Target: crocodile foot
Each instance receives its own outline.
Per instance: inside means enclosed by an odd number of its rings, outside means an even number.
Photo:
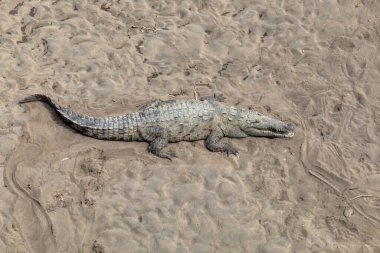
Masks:
[[[228,145],[225,147],[225,151],[228,156],[230,155],[234,155],[237,156],[238,154],[238,150],[231,146],[232,145]]]
[[[172,160],[172,159],[177,157],[176,153],[173,151],[169,151],[165,153],[161,152],[162,153],[158,154],[159,157],[164,158],[171,160]]]
[[[226,98],[223,94],[218,95],[214,94],[213,96],[204,96],[200,98],[201,101],[205,101],[206,100],[210,102],[216,101],[219,102],[224,102]]]

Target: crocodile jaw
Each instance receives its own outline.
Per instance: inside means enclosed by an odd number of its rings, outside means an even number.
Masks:
[[[292,138],[294,136],[294,132],[292,131],[283,131],[285,132],[278,131],[266,130],[260,129],[256,129],[257,133],[254,134],[254,136],[272,137],[285,138]]]
[[[290,138],[294,136],[294,134],[293,130],[295,129],[296,125],[293,123],[288,122],[284,122],[277,120],[276,119],[274,124],[264,124],[262,125],[258,124],[254,126],[251,126],[243,130],[247,135],[254,136],[263,137],[282,138]]]

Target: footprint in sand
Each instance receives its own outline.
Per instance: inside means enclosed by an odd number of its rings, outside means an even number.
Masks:
[[[106,156],[104,155],[104,151],[96,148],[91,148],[87,150],[78,154],[74,172],[75,181],[78,186],[80,190],[81,198],[81,204],[84,204],[86,206],[94,206],[96,202],[96,197],[103,188],[104,186],[105,175],[104,166],[106,160]]]
[[[360,60],[353,58],[355,57],[351,57],[347,59],[345,67],[346,68],[346,72],[348,76],[351,80],[356,80],[354,81],[360,80],[363,76],[365,71],[366,65],[366,61],[364,60]]]
[[[338,239],[347,239],[355,237],[358,233],[358,229],[355,224],[345,219],[337,217],[331,216],[332,217],[328,217],[325,219],[327,226],[334,236]]]

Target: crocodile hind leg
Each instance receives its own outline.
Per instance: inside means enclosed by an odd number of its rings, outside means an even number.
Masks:
[[[173,151],[163,152],[162,151],[162,150],[168,143],[167,139],[161,138],[163,137],[158,137],[151,142],[148,148],[148,151],[155,155],[159,157],[164,158],[171,160],[172,160],[172,158],[176,157],[176,155]]]
[[[172,158],[176,157],[176,154],[172,151],[167,152],[163,152],[162,149],[167,146],[168,142],[168,130],[165,129],[160,127],[150,127],[146,128],[142,131],[140,131],[143,138],[147,140],[151,140],[151,141],[148,147],[148,151],[155,155],[159,157],[164,158],[171,160]]]
[[[227,143],[221,142],[220,143],[221,138],[222,140],[223,134],[221,130],[213,130],[206,140],[205,143],[207,149],[214,152],[224,152],[228,155],[237,155],[238,153],[238,151],[231,145]]]

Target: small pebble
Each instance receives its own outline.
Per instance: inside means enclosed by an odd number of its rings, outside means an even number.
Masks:
[[[349,206],[347,206],[344,210],[343,215],[344,213],[344,216],[348,218],[352,216],[354,212],[353,208]]]

